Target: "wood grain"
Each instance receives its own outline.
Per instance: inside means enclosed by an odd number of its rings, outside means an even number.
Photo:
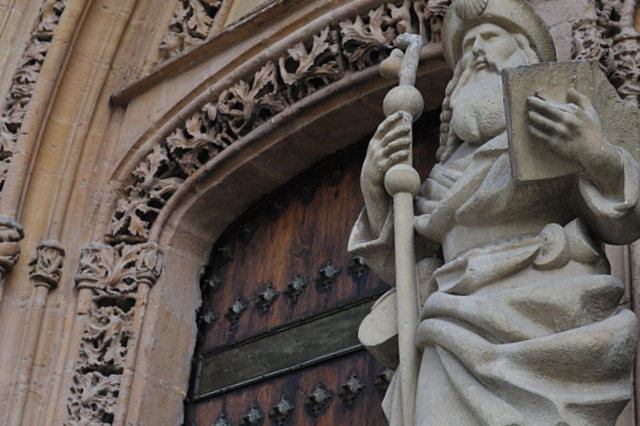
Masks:
[[[366,268],[360,278],[349,274],[349,265],[352,260],[346,249],[350,231],[363,205],[359,184],[359,176],[368,141],[362,141],[348,149],[333,155],[258,203],[228,229],[213,247],[204,278],[209,279],[217,275],[221,282],[217,290],[203,292],[203,311],[211,309],[220,316],[212,327],[200,334],[196,354],[213,350],[269,330],[336,307],[356,298],[384,290],[389,287]],[[283,394],[297,406],[286,425],[386,425],[380,406],[383,394],[373,383],[384,368],[365,351],[361,350],[306,369],[268,380],[194,404],[187,405],[187,419],[198,425],[212,425],[223,411],[231,424],[236,426],[254,404],[266,415]],[[415,166],[424,178],[435,162],[437,143],[438,116],[436,112],[424,116],[415,126]],[[304,400],[318,383],[322,383],[334,396],[318,417],[314,418],[304,406]],[[338,397],[339,388],[354,372],[367,386],[351,408]],[[316,283],[320,269],[329,261],[341,270],[334,284],[327,291]],[[255,303],[258,293],[265,289],[269,282],[280,294],[268,311],[264,313]],[[295,304],[284,294],[288,284],[297,274],[310,282]],[[249,305],[234,326],[225,317],[225,313],[238,297]],[[265,424],[276,424],[267,418]]]

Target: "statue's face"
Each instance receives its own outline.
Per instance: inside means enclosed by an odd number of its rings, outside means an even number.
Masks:
[[[451,100],[452,114],[452,128],[461,140],[474,144],[483,143],[505,131],[506,127],[503,98],[501,71],[506,68],[527,64],[528,60],[524,50],[519,44],[516,36],[499,26],[489,23],[483,23],[472,28],[468,31],[463,40],[463,54],[460,65],[464,67],[459,81],[452,94]]]
[[[467,62],[467,66],[473,67],[480,74],[484,71],[493,68],[493,71],[499,71],[506,68],[524,64],[525,62],[524,58],[518,62],[523,63],[511,63],[523,56],[514,54],[521,50],[514,36],[509,32],[500,26],[490,23],[484,23],[470,29],[465,36],[462,43],[463,56],[462,60]]]

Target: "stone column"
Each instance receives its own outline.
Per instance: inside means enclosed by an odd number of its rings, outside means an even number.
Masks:
[[[79,271],[76,281],[79,293],[78,300],[77,322],[74,326],[74,336],[79,340],[73,343],[78,349],[75,368],[67,404],[68,415],[64,424],[70,425],[96,423],[122,424],[126,412],[127,401],[135,363],[138,339],[143,321],[148,292],[160,275],[162,268],[161,252],[154,242],[132,245],[120,244],[114,247],[100,244],[95,244],[83,250]]]
[[[60,280],[65,253],[59,242],[51,240],[42,243],[36,248],[36,253],[29,263],[30,268],[29,272],[31,281],[35,287],[35,293],[32,301],[24,344],[20,359],[20,363],[15,384],[12,391],[13,395],[8,424],[17,425],[21,422],[25,404],[27,400],[31,376],[36,358],[42,358],[47,355],[37,350],[45,344],[39,345],[40,340],[46,339],[46,335],[41,335],[41,330],[49,293],[57,287]]]

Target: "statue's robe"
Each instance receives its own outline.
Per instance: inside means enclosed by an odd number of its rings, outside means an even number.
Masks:
[[[512,178],[506,134],[500,135],[464,157],[460,148],[449,161],[435,166],[423,186],[422,195],[417,201],[416,242],[419,269],[436,264],[422,258],[433,255],[432,242],[441,244],[445,264],[432,271],[419,270],[421,288],[428,292],[417,334],[418,345],[423,349],[416,399],[416,425],[502,425],[613,425],[632,395],[632,372],[637,336],[636,315],[618,305],[624,293],[623,283],[609,274],[609,266],[596,240],[614,244],[627,244],[640,237],[639,196],[640,166],[626,151],[619,149],[625,168],[617,194],[602,194],[588,178],[576,175],[547,181],[517,182]],[[393,220],[391,211],[379,235],[373,233],[365,210],[356,223],[350,241],[350,251],[363,257],[369,266],[392,284],[394,280]],[[401,425],[397,412],[400,390],[395,377],[386,399],[385,409],[392,425]]]

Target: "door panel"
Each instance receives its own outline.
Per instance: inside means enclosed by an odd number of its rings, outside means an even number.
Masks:
[[[205,350],[251,336],[287,321],[294,321],[307,315],[321,311],[342,301],[364,295],[378,288],[385,287],[384,283],[366,273],[358,279],[349,272],[351,258],[345,250],[350,230],[363,204],[358,185],[358,164],[362,157],[362,148],[340,154],[318,166],[256,206],[224,235],[214,249],[210,265],[211,286],[220,288],[212,302],[220,318],[206,335],[201,349]],[[269,284],[279,293],[272,305],[264,309],[256,307],[256,300]],[[233,314],[224,316],[237,300],[248,306],[237,319]],[[299,295],[295,296],[289,286],[296,277],[305,283]]]
[[[359,173],[368,142],[364,141],[325,160],[257,204],[227,230],[213,247],[209,262],[201,277],[203,303],[198,316],[199,333],[189,400],[186,407],[186,424],[210,426],[268,424],[301,425],[386,425],[380,406],[390,372],[363,350],[357,339],[357,326],[373,302],[389,288],[364,265],[347,253],[346,248],[351,228],[362,208],[363,202],[359,186]],[[416,134],[423,137],[416,145],[415,161],[421,173],[426,173],[432,164],[436,145],[437,113],[431,113],[417,124]],[[284,418],[276,412],[269,418],[270,411],[285,396],[279,407],[286,411],[289,403],[296,407]],[[323,405],[323,388],[330,396]]]
[[[196,405],[193,412],[197,425],[214,425],[224,415],[229,425],[240,425],[247,414],[255,407],[264,417],[264,424],[278,424],[274,418],[277,414],[271,410],[285,397],[294,407],[282,424],[289,425],[309,425],[314,424],[331,426],[365,425],[369,426],[386,425],[380,406],[383,396],[384,380],[377,379],[381,366],[362,349],[354,353],[336,358],[321,364],[261,383],[249,386],[237,391],[209,399]],[[352,376],[361,381],[364,387],[350,403],[347,399],[345,391],[341,397],[339,393]],[[311,396],[319,385],[325,389],[329,396],[325,404],[309,402]],[[349,392],[349,396],[353,396],[356,392]]]

